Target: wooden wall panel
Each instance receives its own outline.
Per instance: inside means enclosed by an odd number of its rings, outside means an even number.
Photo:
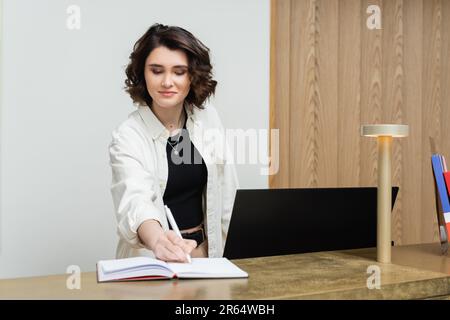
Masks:
[[[441,0],[427,0],[423,2],[423,44],[424,52],[422,86],[422,152],[422,196],[421,225],[421,239],[438,240],[438,229],[436,215],[434,208],[435,207],[433,178],[431,174],[431,167],[429,137],[434,137],[438,150],[441,150],[441,138],[440,134],[441,120],[440,92],[441,46]]]
[[[290,97],[289,93],[290,81],[290,19],[285,18],[290,16],[290,1],[281,1],[277,3],[272,2],[271,7],[271,17],[272,21],[278,21],[278,24],[271,23],[271,64],[270,68],[271,72],[270,83],[271,92],[270,97],[270,128],[275,128],[279,130],[279,140],[289,147],[290,135],[289,128],[290,114]],[[279,163],[277,168],[282,168],[277,174],[269,176],[269,185],[290,185],[289,174],[289,160],[290,148],[282,147],[279,143],[277,147],[279,152],[278,159]],[[270,144],[271,149],[273,144]]]
[[[446,158],[447,165],[450,167],[450,129],[449,131],[450,123],[450,48],[450,38],[448,35],[450,28],[450,1],[446,0],[442,0],[440,4],[440,17],[441,25],[440,40],[441,44],[440,65],[439,72],[440,70],[440,99],[441,97],[440,106],[441,104],[440,113],[440,138],[441,136],[440,145],[440,152],[442,152]],[[438,237],[437,232],[436,231],[434,237]],[[438,223],[436,219],[436,225]]]
[[[403,84],[403,4],[403,0],[391,0],[383,2],[382,18],[383,24],[382,47],[383,62],[382,73],[382,111],[383,111],[381,123],[394,123],[399,124],[403,123],[402,111],[403,101],[403,96],[402,92]],[[402,145],[405,139],[394,139],[392,150],[392,184],[398,186],[401,184]],[[401,188],[396,200],[396,204],[392,213],[392,238],[400,243],[402,233],[401,222],[402,220],[401,213],[403,198],[403,188]]]
[[[410,134],[408,138],[402,139],[403,164],[402,165],[403,173],[400,185],[402,189],[403,200],[402,205],[401,221],[403,231],[400,238],[396,240],[400,244],[407,243],[419,243],[421,238],[421,214],[422,194],[423,190],[422,185],[422,82],[423,56],[423,4],[422,0],[408,0],[408,5],[404,6],[403,17],[404,34],[403,67],[404,72],[403,81],[403,113],[404,123],[409,125],[410,130]],[[426,196],[430,197],[432,191],[428,191]],[[429,165],[428,169],[432,169]]]
[[[361,120],[361,124],[373,124],[381,122],[382,114],[382,88],[381,84],[382,80],[382,29],[368,29],[366,24],[368,16],[367,9],[369,5],[378,5],[383,11],[382,0],[371,1],[373,0],[363,0],[361,3],[361,22],[360,26],[361,32],[361,103],[360,108]],[[360,138],[361,147],[360,178],[360,186],[376,186],[377,182],[377,145],[375,139],[370,139]]]
[[[271,68],[271,128],[279,128],[284,135],[280,138],[281,162],[279,174],[268,181],[272,187],[377,186],[377,147],[375,139],[360,137],[359,125],[370,123],[404,123],[410,125],[410,134],[408,138],[394,140],[392,177],[394,185],[400,185],[400,191],[393,214],[393,239],[397,245],[438,241],[438,234],[432,173],[430,159],[431,153],[429,136],[435,139],[438,152],[443,153],[450,162],[450,0],[272,0],[272,33]],[[382,13],[382,28],[371,30],[366,25],[369,5],[378,5]]]
[[[442,34],[441,32],[442,49],[441,60],[442,58],[441,67],[441,96],[442,100],[441,107],[442,112],[441,117],[444,121],[441,121],[441,128],[440,128],[442,135],[441,148],[448,162],[447,164],[450,166],[450,115],[450,37],[448,34],[450,31],[450,0],[443,0],[441,5],[442,11],[442,20],[441,25]]]
[[[338,18],[338,0],[316,0],[315,19],[315,68],[316,72],[315,87],[315,128],[314,145],[317,156],[317,163],[316,165],[317,179],[323,187],[333,187],[337,186],[337,177],[338,121],[338,93],[337,89],[338,83],[338,41],[339,37]]]
[[[339,2],[339,15],[338,28],[339,32],[338,65],[338,115],[337,119],[338,125],[338,130],[337,134],[338,140],[338,186],[354,186],[359,185],[360,167],[360,138],[359,134],[360,128],[360,93],[361,83],[361,30],[360,26],[361,20],[361,0],[344,0]]]
[[[318,111],[316,107],[317,93],[315,44],[315,12],[316,0],[307,0],[303,1],[291,1],[291,30],[296,30],[291,32],[291,49],[290,62],[291,68],[294,72],[290,72],[290,121],[289,125],[290,129],[290,186],[295,187],[311,187],[318,186],[317,173],[317,161],[318,163],[316,140],[318,127],[316,125],[317,121]]]

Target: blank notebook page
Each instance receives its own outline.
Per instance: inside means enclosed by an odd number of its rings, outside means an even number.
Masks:
[[[242,270],[225,258],[193,258],[191,263],[168,263],[169,267],[178,275],[199,275],[203,274],[207,275],[228,276],[226,275],[244,276],[248,276],[247,273]]]
[[[122,259],[112,260],[108,260],[102,261],[102,268],[105,273],[127,271],[144,268],[159,268],[164,267],[165,269],[169,269],[168,265],[165,262],[151,258],[147,257],[135,257],[133,258]]]

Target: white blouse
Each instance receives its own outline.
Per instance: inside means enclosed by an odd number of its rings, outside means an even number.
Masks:
[[[117,230],[119,238],[116,254],[116,258],[123,258],[137,256],[154,256],[153,252],[145,248],[137,235],[137,229],[145,220],[152,219],[159,221],[164,230],[169,229],[164,210],[163,197],[168,177],[168,168],[166,152],[166,144],[169,136],[169,132],[156,117],[149,107],[138,107],[137,111],[132,112],[127,119],[114,130],[109,148],[112,177],[111,191],[118,225]],[[224,130],[216,109],[210,104],[203,109],[194,107],[192,111],[186,109],[187,118],[186,125],[191,140],[201,155],[206,165],[208,173],[207,183],[203,195],[203,210],[205,227],[208,243],[208,257],[222,257],[238,182],[232,154],[227,146]]]

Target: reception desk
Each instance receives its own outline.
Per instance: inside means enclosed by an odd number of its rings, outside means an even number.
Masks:
[[[159,280],[112,283],[97,283],[95,272],[81,273],[81,289],[68,290],[66,286],[68,274],[48,276],[0,280],[0,299],[431,299],[446,299],[450,294],[450,267],[449,258],[440,254],[439,244],[423,244],[417,245],[393,247],[392,255],[393,263],[388,265],[376,263],[376,252],[375,248],[341,251],[323,252],[234,260],[232,261],[250,274],[248,279]],[[373,288],[375,271],[379,270],[380,288],[368,289],[368,279]]]

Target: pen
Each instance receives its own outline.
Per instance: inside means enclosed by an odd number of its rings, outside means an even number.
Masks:
[[[182,236],[178,227],[172,214],[170,209],[165,204],[165,209],[166,215],[173,230],[181,239],[182,237]],[[186,254],[187,259],[190,264],[191,262],[191,258],[189,254]]]

